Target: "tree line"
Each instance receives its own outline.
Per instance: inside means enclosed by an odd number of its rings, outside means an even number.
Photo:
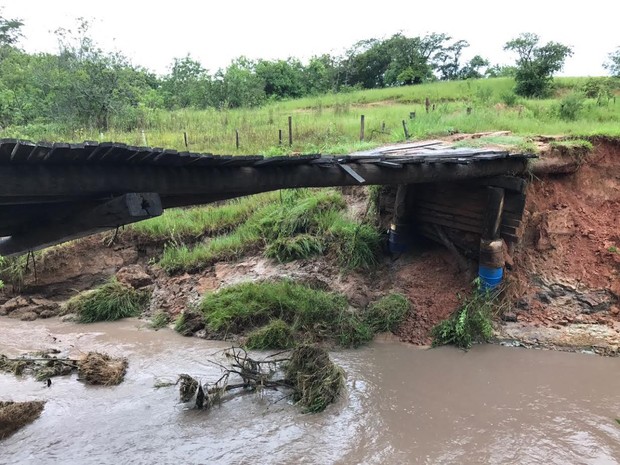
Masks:
[[[469,45],[468,41],[451,39],[446,33],[412,37],[399,33],[385,39],[370,39],[357,42],[340,57],[327,54],[311,57],[306,64],[295,58],[280,60],[251,60],[242,56],[233,60],[229,66],[212,74],[190,55],[174,59],[168,74],[160,77],[145,68],[132,64],[122,53],[102,51],[90,36],[88,22],[82,19],[75,30],[58,29],[55,33],[58,43],[58,52],[29,54],[18,48],[23,23],[18,19],[8,19],[0,16],[0,126],[20,125],[52,122],[105,129],[113,122],[116,127],[129,130],[139,126],[149,112],[156,109],[205,108],[233,108],[258,106],[270,100],[285,99],[358,89],[367,89],[418,84],[439,80],[456,80],[510,75],[515,77],[517,95],[543,97],[549,92],[552,75],[562,68],[565,59],[573,53],[570,47],[553,42],[540,46],[538,35],[523,34],[505,45],[505,49],[517,53],[515,66],[491,66],[487,60],[478,55],[467,61],[462,60],[462,53]],[[610,55],[608,68],[612,74],[620,74],[620,49]]]

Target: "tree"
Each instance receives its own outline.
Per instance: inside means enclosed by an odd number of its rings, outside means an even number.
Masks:
[[[467,64],[463,68],[459,70],[459,79],[478,79],[484,77],[484,74],[481,70],[481,68],[488,68],[490,64],[488,60],[485,59],[479,55],[477,55],[467,62]]]
[[[524,33],[505,44],[504,50],[511,51],[517,54],[515,79],[516,83],[515,93],[522,96],[531,97],[544,97],[548,95],[552,86],[553,74],[561,70],[567,57],[573,56],[572,48],[556,42],[549,42],[543,46],[539,46],[540,37],[532,33]]]
[[[171,71],[169,75],[165,77],[162,83],[162,87],[165,97],[166,107],[170,109],[190,107],[204,108],[209,105],[209,94],[211,79],[206,69],[204,69],[200,63],[188,56],[181,58],[175,58],[171,67]]]
[[[455,80],[461,77],[460,59],[463,49],[469,47],[470,45],[466,40],[459,40],[453,44],[442,49],[437,55],[438,66],[437,67],[441,80]]]
[[[300,61],[291,57],[288,60],[279,60],[275,61],[259,60],[256,66],[256,74],[265,84],[264,90],[267,97],[286,98],[299,98],[307,92],[304,86],[304,68]]]
[[[620,77],[620,46],[615,51],[608,54],[608,61],[604,62],[604,67],[609,71],[611,75],[616,77]]]
[[[0,9],[0,46],[14,46],[17,42],[22,36],[21,31],[21,27],[23,26],[23,22],[19,19],[8,19],[3,17]]]

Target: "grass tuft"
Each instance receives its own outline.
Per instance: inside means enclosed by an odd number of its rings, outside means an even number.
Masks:
[[[250,350],[287,349],[294,347],[296,344],[294,331],[286,322],[280,319],[275,319],[268,323],[268,324],[249,333],[245,343],[245,347]]]
[[[411,307],[409,300],[404,295],[397,293],[393,293],[379,299],[368,306],[364,318],[365,322],[376,332],[394,332],[402,322],[405,316]]]
[[[150,295],[147,291],[137,290],[124,285],[113,279],[107,283],[93,290],[83,292],[73,297],[65,304],[64,313],[73,313],[77,314],[77,321],[81,323],[90,323],[100,321],[112,321],[128,317],[138,316],[146,307],[148,303]]]

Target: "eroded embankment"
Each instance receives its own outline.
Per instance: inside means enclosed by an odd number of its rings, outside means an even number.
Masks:
[[[578,347],[591,347],[596,351],[616,353],[620,344],[620,147],[619,141],[599,140],[594,142],[594,150],[585,157],[577,170],[573,174],[546,175],[534,180],[529,186],[523,238],[514,255],[515,264],[510,281],[510,291],[516,308],[508,315],[504,330],[505,335],[525,342],[565,348]]]
[[[333,254],[283,263],[264,257],[256,248],[234,260],[216,262],[202,269],[170,276],[156,264],[164,245],[162,241],[148,240],[128,229],[108,245],[113,233],[99,235],[49,250],[37,259],[36,278],[32,264],[25,274],[21,291],[14,293],[10,285],[0,295],[0,314],[22,319],[45,318],[59,314],[59,304],[77,293],[98,286],[116,273],[119,280],[132,286],[151,289],[151,299],[144,316],[150,317],[163,312],[173,321],[181,312],[197,303],[203,294],[242,282],[284,277],[322,289],[343,293],[353,308],[360,309],[389,292],[402,292],[411,300],[412,308],[396,334],[403,340],[417,344],[430,344],[430,329],[458,306],[459,296],[469,293],[471,276],[460,272],[452,255],[442,247],[427,243],[414,246],[411,251],[398,257],[383,256],[372,271],[342,271]],[[514,307],[504,315],[499,331],[505,339],[559,347],[594,347],[600,352],[615,353],[620,344],[618,299],[620,291],[620,147],[615,141],[598,140],[588,156],[579,155],[569,171],[535,177],[530,183],[521,244],[513,250],[508,291]],[[343,192],[352,215],[360,214],[368,200],[365,190],[348,189]],[[572,153],[553,153],[547,148],[540,163],[564,162]]]

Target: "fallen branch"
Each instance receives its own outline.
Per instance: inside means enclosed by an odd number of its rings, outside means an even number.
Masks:
[[[262,360],[257,360],[249,356],[246,350],[234,346],[223,353],[230,362],[229,367],[213,361],[225,372],[217,381],[203,384],[188,374],[181,374],[178,379],[180,400],[185,403],[194,401],[196,408],[208,409],[221,402],[223,395],[232,391],[247,392],[259,392],[265,389],[277,390],[281,388],[292,390],[283,398],[292,397],[304,412],[320,412],[337,399],[344,384],[344,375],[342,370],[331,361],[325,349],[312,346],[300,346],[289,353],[289,357],[274,358],[270,356]],[[229,384],[231,377],[239,378],[238,382]]]

